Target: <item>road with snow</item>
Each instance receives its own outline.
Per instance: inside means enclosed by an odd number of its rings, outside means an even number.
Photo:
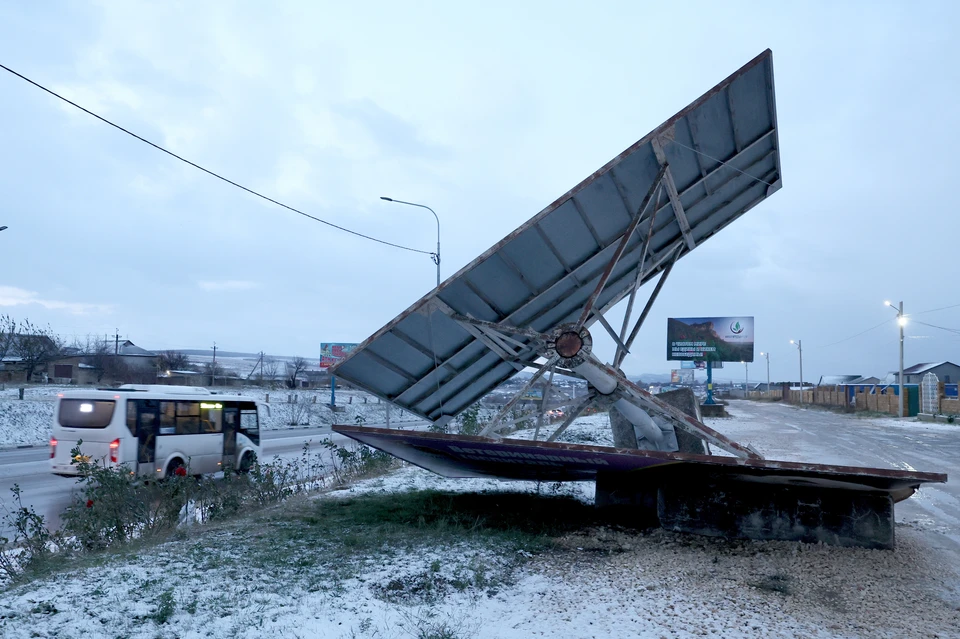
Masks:
[[[800,408],[786,404],[743,401],[731,401],[730,408],[733,418],[708,420],[708,424],[742,443],[752,443],[768,459],[862,466],[917,471],[947,473],[947,484],[926,484],[911,498],[896,505],[896,523],[925,531],[930,542],[952,556],[954,565],[960,567],[960,425],[920,422],[913,418],[903,419],[867,417],[815,409]]]
[[[49,466],[49,450],[46,446],[0,451],[0,536],[10,537],[11,532],[5,515],[15,507],[10,489],[16,484],[21,488],[24,504],[44,516],[50,526],[59,526],[60,515],[71,502],[72,496],[79,486],[76,479],[52,475]],[[329,427],[263,431],[263,452],[267,462],[278,456],[285,459],[293,458],[301,454],[305,443],[311,443],[311,451],[324,452],[317,445],[320,441],[331,437],[339,445],[347,445],[354,441],[340,435],[333,434]]]

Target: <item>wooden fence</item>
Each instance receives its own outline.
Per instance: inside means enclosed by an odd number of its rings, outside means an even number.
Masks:
[[[867,411],[887,413],[896,417],[899,413],[899,399],[892,387],[868,386],[856,389],[851,401],[848,388],[841,386],[832,386],[828,387],[819,387],[802,391],[802,404],[834,407],[854,411]],[[801,391],[786,388],[763,392],[749,392],[749,399],[780,399],[792,404],[801,404]],[[904,412],[908,410],[911,388],[904,388]],[[960,401],[941,399],[941,403],[953,401],[948,405],[960,414]]]

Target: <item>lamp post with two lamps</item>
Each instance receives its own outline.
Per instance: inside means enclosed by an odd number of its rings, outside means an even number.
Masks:
[[[802,340],[790,340],[790,344],[796,344],[799,352],[800,379],[800,404],[803,405],[803,391],[804,387],[803,385],[802,362]]]
[[[436,265],[437,269],[437,275],[436,279],[437,283],[437,287],[439,287],[441,282],[440,269],[440,223],[439,218],[434,210],[428,206],[416,203],[398,200],[389,197],[381,196],[380,199],[385,201],[402,204],[427,209],[434,215],[437,223],[437,249],[435,253],[431,254],[432,259]]]
[[[904,395],[904,368],[903,364],[904,360],[904,327],[906,323],[906,319],[903,313],[903,302],[900,301],[898,307],[894,307],[890,301],[884,301],[885,305],[894,309],[897,313],[897,319],[899,327],[899,361],[898,390],[898,413],[901,419],[904,415],[903,401]]]

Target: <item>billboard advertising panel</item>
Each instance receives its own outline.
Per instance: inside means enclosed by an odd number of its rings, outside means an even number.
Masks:
[[[679,370],[675,369],[671,371],[671,384],[694,384],[694,370]]]
[[[324,369],[328,368],[347,356],[359,344],[355,343],[321,343],[321,349],[320,368]]]
[[[706,318],[668,318],[667,337],[667,360],[675,360],[746,362],[752,362],[754,349],[754,317],[708,317]]]

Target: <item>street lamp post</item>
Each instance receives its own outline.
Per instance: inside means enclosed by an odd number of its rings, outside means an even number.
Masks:
[[[416,203],[398,200],[389,197],[381,196],[382,200],[426,209],[433,213],[437,223],[437,248],[435,253],[431,254],[432,259],[436,265],[437,269],[437,287],[439,287],[441,282],[440,269],[440,223],[439,218],[434,210],[428,206]]]
[[[803,391],[804,385],[803,385],[802,362],[802,340],[790,340],[790,344],[796,344],[799,352],[800,379],[800,404],[803,405]]]
[[[760,355],[766,358],[767,379],[766,388],[766,392],[769,393],[770,391],[770,373],[769,352],[761,352]]]
[[[899,356],[898,395],[898,413],[901,419],[904,415],[903,401],[904,395],[904,368],[903,364],[904,360],[904,327],[906,323],[906,319],[903,313],[903,302],[900,300],[898,308],[893,308],[897,313],[897,317],[899,328]],[[893,307],[890,301],[884,301],[885,306]]]

